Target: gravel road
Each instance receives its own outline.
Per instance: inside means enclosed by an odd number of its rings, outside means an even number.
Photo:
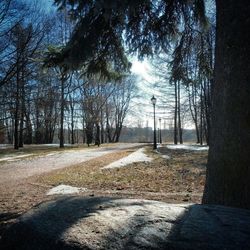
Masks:
[[[98,148],[86,149],[82,149],[70,150],[62,152],[53,152],[53,153],[41,156],[36,156],[32,158],[24,159],[18,159],[5,162],[0,164],[0,184],[9,183],[7,182],[20,180],[31,176],[43,173],[52,171],[53,170],[67,167],[87,161],[107,154],[117,152],[131,148],[139,146],[144,146],[144,144],[129,143],[123,144],[118,144],[114,146],[102,147]]]

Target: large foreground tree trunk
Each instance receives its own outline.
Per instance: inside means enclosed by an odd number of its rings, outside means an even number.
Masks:
[[[217,0],[217,26],[215,76],[215,80],[213,92],[213,104],[211,136],[208,163],[206,185],[203,200],[204,203],[209,203],[240,207],[250,209],[250,107],[250,7],[250,0],[229,1]]]

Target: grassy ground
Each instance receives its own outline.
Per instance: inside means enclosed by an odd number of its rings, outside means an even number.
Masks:
[[[55,186],[62,184],[67,184],[73,186],[82,187],[99,192],[102,191],[123,191],[127,193],[157,193],[157,195],[171,193],[182,196],[182,200],[188,201],[199,202],[202,191],[203,192],[205,176],[205,168],[207,152],[199,152],[180,150],[171,150],[165,149],[163,153],[170,156],[170,159],[165,159],[159,154],[152,151],[151,148],[147,148],[147,154],[154,159],[152,162],[134,163],[121,168],[107,169],[102,169],[104,166],[129,154],[132,150],[107,155],[73,167],[55,171],[51,173],[42,175],[35,181],[44,185]]]
[[[12,224],[20,215],[41,202],[53,198],[45,194],[52,187],[61,184],[66,184],[74,186],[87,188],[89,190],[80,194],[84,196],[111,196],[127,198],[137,198],[159,200],[171,203],[179,203],[188,202],[200,203],[204,186],[207,155],[207,151],[198,151],[172,150],[165,148],[158,149],[164,154],[170,156],[170,159],[164,159],[161,154],[154,152],[151,147],[146,149],[146,153],[154,159],[152,162],[142,163],[134,163],[121,168],[111,169],[100,169],[108,164],[126,156],[136,149],[124,150],[117,153],[111,153],[106,155],[83,163],[78,165],[33,177],[28,178],[20,182],[0,186],[0,235],[5,230],[7,225]]]

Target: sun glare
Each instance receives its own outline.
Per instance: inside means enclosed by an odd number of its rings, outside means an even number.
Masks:
[[[149,81],[153,80],[150,78],[152,78],[149,73],[150,69],[150,67],[149,63],[145,61],[140,61],[134,60],[133,59],[132,64],[131,72],[142,77],[144,79],[148,81]]]

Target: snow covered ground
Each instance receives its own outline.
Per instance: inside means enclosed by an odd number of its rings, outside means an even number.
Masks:
[[[195,151],[199,151],[208,150],[209,147],[207,146],[203,146],[195,144],[180,144],[176,145],[167,145],[167,148],[172,149],[182,149]]]
[[[0,144],[0,149],[12,148],[14,146],[11,144]]]
[[[0,158],[0,162],[3,161],[15,161],[22,158],[28,157],[33,155],[35,154],[22,154],[24,155],[15,156],[11,155],[6,157]]]
[[[66,194],[74,194],[78,193],[82,191],[86,191],[88,189],[84,188],[80,188],[74,187],[67,185],[65,185],[61,184],[63,185],[59,185],[51,189],[47,192],[47,195],[51,195]]]
[[[148,162],[152,161],[152,158],[148,157],[144,152],[145,149],[143,148],[140,149],[127,156],[104,167],[101,169],[106,169],[119,168],[135,162]]]

